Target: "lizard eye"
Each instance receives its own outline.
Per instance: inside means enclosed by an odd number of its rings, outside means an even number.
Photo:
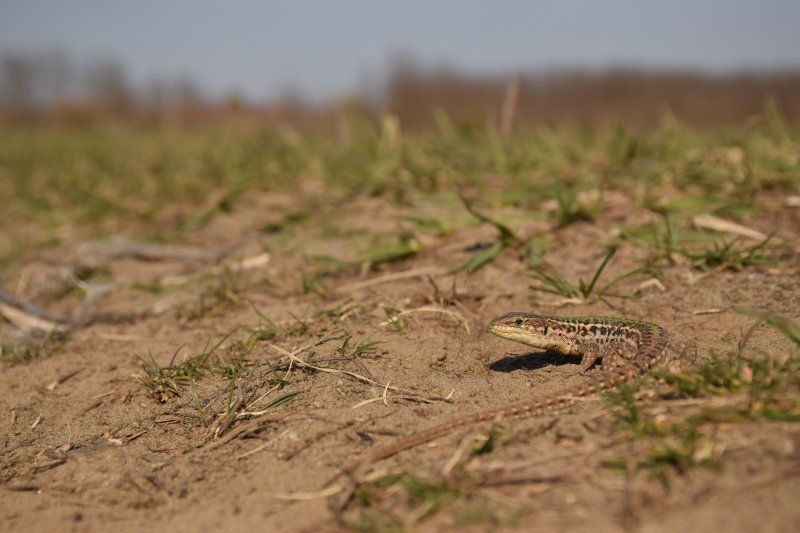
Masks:
[[[515,321],[515,325],[520,326],[523,324],[523,320],[521,318],[517,318]]]
[[[543,332],[543,334],[546,336],[547,335],[549,331],[549,327],[547,326],[545,326]]]

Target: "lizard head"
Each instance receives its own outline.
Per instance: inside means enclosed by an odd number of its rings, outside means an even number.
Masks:
[[[573,353],[574,339],[564,331],[563,327],[552,319],[545,316],[521,312],[511,312],[495,319],[489,324],[489,331],[503,338],[528,345],[539,349],[563,353]]]

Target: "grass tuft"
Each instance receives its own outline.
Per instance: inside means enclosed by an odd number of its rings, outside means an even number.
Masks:
[[[749,266],[757,266],[774,265],[778,263],[776,259],[768,255],[771,250],[768,246],[771,236],[762,241],[749,246],[741,244],[741,239],[716,241],[707,249],[696,252],[682,249],[681,253],[691,261],[694,267],[704,271],[715,268],[740,271]]]
[[[538,291],[559,295],[565,298],[583,303],[607,297],[627,298],[627,296],[611,292],[611,288],[618,283],[628,278],[646,271],[642,268],[635,269],[620,275],[604,286],[597,288],[597,283],[603,271],[616,253],[616,248],[610,248],[596,270],[591,280],[587,283],[580,277],[577,285],[569,281],[551,265],[544,260],[540,260],[532,270],[531,277],[540,282],[540,285],[532,285],[531,289]]]
[[[376,346],[381,344],[385,341],[377,340],[371,341],[368,336],[355,343],[355,345],[351,347],[351,342],[353,338],[352,334],[346,333],[340,346],[335,349],[335,353],[342,357],[351,358],[356,358],[366,353]]]
[[[160,366],[150,353],[147,357],[138,356],[142,363],[142,373],[137,377],[154,397],[163,403],[171,397],[180,397],[182,387],[190,385],[196,381],[207,376],[216,375],[229,377],[238,373],[242,368],[254,364],[247,357],[252,347],[239,343],[233,343],[224,354],[220,346],[241,328],[236,328],[224,336],[212,347],[207,346],[199,353],[188,357],[176,365],[174,361],[183,346],[178,348],[172,357],[172,362],[164,367]]]

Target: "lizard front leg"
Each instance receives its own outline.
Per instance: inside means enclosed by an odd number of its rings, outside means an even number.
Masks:
[[[605,343],[591,342],[582,343],[580,350],[582,356],[579,373],[583,376],[598,360],[602,358],[602,366],[605,368],[614,368],[628,363],[632,358],[636,356],[637,350],[631,346],[625,344]]]
[[[598,359],[604,357],[606,351],[606,347],[596,342],[585,342],[578,347],[581,354],[581,361],[578,374],[583,375],[596,363]]]

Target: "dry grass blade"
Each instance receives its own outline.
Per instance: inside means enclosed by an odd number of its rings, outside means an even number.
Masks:
[[[437,313],[452,317],[463,324],[467,334],[471,333],[468,320],[458,312],[434,307],[422,307],[403,311],[392,316],[391,320],[380,323],[381,326],[385,326],[390,324],[403,316],[419,313]]]
[[[271,495],[276,498],[286,500],[301,501],[327,498],[337,494],[344,490],[344,487],[337,485],[332,485],[334,486],[327,487],[318,491],[308,492],[296,492],[292,493],[282,492],[272,492]]]
[[[273,400],[263,410],[254,412],[250,411],[241,412],[236,415],[236,419],[255,417],[260,416],[268,412],[273,408],[278,406],[301,393],[299,391],[292,391]],[[277,387],[272,387],[269,392],[275,391]]]
[[[290,416],[298,413],[281,413],[269,412],[255,419],[237,426],[218,439],[214,440],[209,444],[202,443],[197,446],[202,446],[206,450],[212,450],[224,445],[233,440],[239,437],[259,431],[270,423],[283,421]]]
[[[64,334],[69,331],[70,325],[59,319],[51,316],[45,311],[32,304],[20,300],[0,289],[0,316],[1,316],[24,331],[31,332],[41,332],[49,334]]]
[[[767,239],[767,235],[761,232],[730,221],[709,215],[699,215],[692,218],[693,224],[699,228],[708,229],[719,232],[729,233],[760,241]]]
[[[352,409],[356,409],[369,404],[377,402],[382,402],[388,406],[388,399],[392,399],[394,398],[422,403],[434,403],[430,400],[419,396],[398,394],[400,395],[383,395],[380,397],[367,399],[352,406]]]
[[[270,344],[271,348],[289,358],[293,363],[302,368],[308,368],[319,372],[335,374],[346,375],[368,384],[397,392],[414,395],[414,391],[400,388],[381,383],[360,374],[354,372],[318,366],[304,361],[296,355],[302,353],[304,349],[297,350],[290,352],[274,344]],[[451,401],[443,397],[433,396],[426,399],[430,401]]]
[[[271,257],[270,253],[261,253],[254,256],[247,257],[228,265],[218,265],[205,270],[195,272],[185,275],[166,276],[158,281],[158,286],[163,288],[179,286],[185,284],[193,279],[198,279],[205,276],[209,277],[222,275],[227,272],[238,273],[263,267],[270,263]]]
[[[342,292],[353,291],[380,284],[418,277],[429,276],[435,276],[446,273],[446,270],[436,267],[423,267],[385,275],[358,282],[353,283],[341,286],[334,289],[338,292]]]

